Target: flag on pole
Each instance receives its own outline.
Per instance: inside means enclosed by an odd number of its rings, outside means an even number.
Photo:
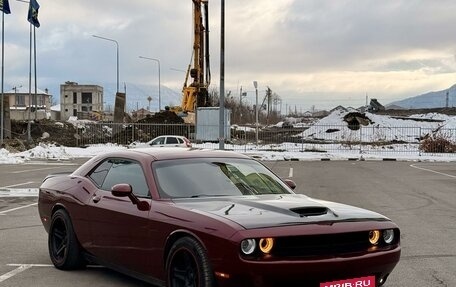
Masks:
[[[40,6],[36,0],[30,0],[29,8],[28,13],[28,21],[33,25],[36,27],[40,27],[40,24],[38,20],[38,11],[40,7]]]
[[[8,0],[0,0],[0,10],[4,12],[2,13],[9,14],[11,13],[10,9],[9,2]]]

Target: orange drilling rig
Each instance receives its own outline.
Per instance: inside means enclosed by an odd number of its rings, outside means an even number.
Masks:
[[[208,4],[208,0],[193,0],[193,39],[194,37],[192,57],[193,67],[191,62],[188,67],[183,88],[183,96],[181,106],[182,111],[185,113],[194,113],[197,107],[204,107],[211,106],[211,103],[208,91],[208,86],[210,85],[211,77],[209,62],[209,33]],[[189,85],[187,85],[189,75],[194,81]]]

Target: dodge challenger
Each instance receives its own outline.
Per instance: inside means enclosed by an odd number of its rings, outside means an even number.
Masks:
[[[385,216],[360,208],[313,198],[293,192],[296,186],[292,180],[280,178],[260,162],[235,152],[188,149],[136,149],[107,153],[93,157],[73,172],[52,174],[46,177],[40,186],[38,207],[41,220],[48,235],[48,245],[51,262],[59,269],[66,270],[80,268],[88,264],[99,264],[159,286],[179,287],[184,286],[206,287],[213,286],[318,286],[323,287],[346,286],[359,286],[370,287],[383,285],[400,258],[400,231],[397,225]]]

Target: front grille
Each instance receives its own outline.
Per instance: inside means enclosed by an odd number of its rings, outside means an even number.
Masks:
[[[366,252],[371,245],[368,240],[368,232],[364,231],[365,232],[359,232],[336,234],[313,235],[307,236],[300,236],[276,238],[276,242],[271,255],[278,258],[311,257],[333,257],[342,256],[346,254],[361,252]]]

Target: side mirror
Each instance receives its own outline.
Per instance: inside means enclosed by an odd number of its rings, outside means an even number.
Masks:
[[[293,180],[289,179],[283,179],[284,183],[293,190],[296,188],[296,184]]]
[[[111,190],[112,195],[116,196],[117,197],[125,197],[130,195],[131,193],[132,195],[132,188],[129,184],[125,184],[124,183],[120,184],[117,184],[112,187]]]
[[[142,211],[146,211],[150,209],[150,206],[148,202],[139,200],[134,194],[133,194],[131,185],[122,183],[123,184],[117,184],[112,187],[111,192],[113,196],[120,197],[128,197],[134,205],[137,205],[137,208]]]

